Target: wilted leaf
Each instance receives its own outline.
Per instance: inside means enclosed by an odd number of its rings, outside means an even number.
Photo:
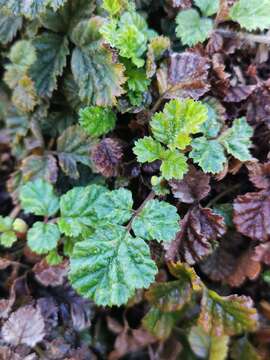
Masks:
[[[208,91],[209,87],[207,83],[208,71],[209,67],[207,59],[195,53],[187,52],[183,52],[181,53],[171,53],[169,60],[170,60],[168,72],[167,87],[166,91],[165,98],[186,98],[190,97],[197,100]]]
[[[198,326],[193,326],[189,334],[188,338],[191,348],[196,355],[200,358],[204,358],[210,360],[223,360],[227,359],[229,338],[227,335],[217,336],[213,335],[209,335],[204,331],[202,327]]]
[[[226,159],[223,147],[218,140],[209,140],[205,137],[200,137],[192,140],[192,150],[189,155],[193,160],[194,162],[199,164],[203,171],[215,174],[222,171],[226,162]]]
[[[270,187],[270,164],[269,162],[261,164],[257,162],[251,162],[246,165],[249,171],[249,178],[256,188],[261,189],[269,189]]]
[[[23,76],[18,82],[18,83],[14,89],[12,97],[12,100],[14,104],[20,111],[25,112],[31,112],[37,104],[37,100],[36,93],[34,87],[33,81],[27,76]]]
[[[61,231],[66,235],[75,237],[80,235],[83,231],[89,227],[94,225],[96,221],[95,204],[98,199],[102,193],[107,190],[104,187],[96,185],[92,185],[85,187],[76,187],[69,191],[65,194],[61,196],[60,203],[60,208],[61,216],[58,222],[59,227]]]
[[[270,265],[270,242],[266,242],[255,247],[255,251],[252,260],[256,262],[261,262],[267,265]]]
[[[210,191],[210,187],[209,183],[210,181],[210,177],[202,172],[198,170],[193,166],[189,166],[189,172],[184,176],[183,180],[170,180],[169,183],[174,197],[178,199],[182,202],[190,204],[201,200],[207,196]]]
[[[238,0],[233,6],[230,10],[230,18],[234,21],[239,22],[240,25],[250,31],[259,29],[264,30],[270,26],[269,11],[270,13],[270,4],[269,0],[249,0],[248,2],[244,0]]]
[[[94,167],[96,171],[101,173],[104,177],[115,177],[119,175],[121,162],[124,156],[123,149],[119,140],[112,138],[105,138],[96,145],[91,149],[91,158]]]
[[[13,40],[17,33],[21,28],[22,26],[22,18],[19,16],[15,16],[7,12],[1,10],[0,15],[0,41],[2,44],[6,44]]]
[[[181,42],[185,45],[193,46],[200,42],[204,42],[210,35],[210,34],[213,29],[213,21],[208,18],[200,17],[199,13],[194,9],[189,9],[182,11],[177,15],[176,20],[176,33],[177,37],[181,39]]]
[[[87,166],[90,166],[90,142],[87,136],[83,130],[78,125],[74,125],[67,128],[57,140],[57,152],[60,166],[64,173],[69,176],[75,179],[79,178],[79,173],[77,167],[77,162],[81,163]]]
[[[48,265],[46,261],[42,260],[34,266],[33,271],[35,275],[35,277],[38,281],[40,283],[44,286],[50,286],[55,287],[63,285],[64,281],[67,276],[68,272],[68,264],[67,262],[63,262],[62,264],[56,266],[52,266]]]
[[[57,247],[58,240],[60,239],[60,232],[56,224],[39,222],[35,222],[35,223],[28,231],[27,235],[27,239],[28,245],[32,251],[38,254],[46,254],[51,250]]]
[[[169,244],[166,248],[166,257],[168,260],[183,259],[188,263],[192,265],[211,253],[213,243],[225,233],[226,229],[223,217],[214,213],[211,209],[203,208],[200,206],[196,206],[189,210],[188,212],[180,223],[181,229],[176,236],[176,239]]]
[[[261,266],[259,261],[254,260],[254,254],[255,256],[253,249],[250,249],[246,251],[237,259],[237,262],[234,271],[227,277],[226,282],[232,287],[238,287],[243,284],[246,279],[253,280],[255,280],[259,275],[261,270]]]
[[[41,156],[37,155],[31,155],[23,159],[22,162],[21,168],[23,176],[23,180],[26,182],[30,180],[43,179],[54,184],[57,180],[58,170],[56,159],[51,155],[45,155]]]
[[[55,215],[59,208],[59,201],[57,197],[54,192],[54,190],[51,184],[41,179],[38,179],[33,182],[29,182],[23,186],[20,191],[20,199],[22,207],[25,212],[43,216],[51,216]]]
[[[63,70],[66,65],[66,58],[69,53],[68,44],[67,38],[56,34],[50,33],[44,33],[41,35],[36,37],[33,43],[35,47],[37,54],[37,59],[35,63],[31,66],[30,71],[30,78],[34,81],[37,92],[41,96],[46,97],[50,97],[57,84],[57,77],[62,74]]]
[[[179,217],[177,213],[177,209],[175,207],[164,201],[153,200],[149,200],[144,207],[134,219],[132,223],[132,228],[136,236],[138,236],[146,240],[154,240],[168,242],[174,239],[176,234],[179,229]]]
[[[253,92],[257,87],[256,85],[237,85],[237,86],[229,88],[227,94],[224,98],[223,101],[228,102],[233,102],[237,103],[242,101],[248,98]]]
[[[79,122],[88,135],[92,137],[98,137],[105,134],[114,129],[116,121],[116,116],[114,112],[110,109],[96,106],[90,106],[80,110],[79,115]]]
[[[237,229],[240,233],[255,240],[263,241],[268,239],[270,234],[270,208],[269,193],[263,190],[259,192],[248,193],[237,197],[234,202],[234,215],[233,219]]]
[[[45,325],[44,320],[41,314],[39,307],[36,308],[31,305],[26,305],[28,306],[21,307],[16,311],[11,314],[9,318],[4,324],[2,328],[2,335],[4,340],[8,343],[16,346],[20,344],[24,344],[33,347],[43,339],[45,335]]]
[[[159,310],[158,308],[152,307],[148,313],[145,316],[142,321],[144,328],[146,329],[159,340],[163,340],[167,339],[170,335],[177,321],[177,314],[173,313],[165,313]]]
[[[133,203],[132,194],[129,190],[122,188],[116,190],[105,192],[98,198],[95,204],[95,209],[98,219],[107,221],[109,223],[119,224],[123,224],[127,222],[131,218],[132,214],[132,209]]]
[[[256,330],[258,317],[256,310],[253,306],[251,298],[243,296],[239,296],[233,295],[225,297],[220,296],[215,292],[211,290],[205,290],[203,296],[201,304],[201,311],[198,322],[208,334],[211,334],[216,336],[229,335],[229,336],[238,335],[245,332],[251,332]]]
[[[154,277],[157,271],[156,266],[150,256],[150,251],[146,243],[142,239],[131,237],[124,227],[117,225],[113,225],[100,228],[95,232],[94,236],[83,241],[76,243],[71,258],[70,280],[74,288],[83,296],[92,299],[99,305],[120,305],[126,302],[134,293],[135,289],[142,288],[146,288],[154,281]]]

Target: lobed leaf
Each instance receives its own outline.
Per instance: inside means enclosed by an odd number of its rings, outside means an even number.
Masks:
[[[219,6],[219,0],[194,0],[195,4],[195,5],[199,7],[201,11],[204,16],[211,16],[218,12]]]
[[[152,162],[156,160],[161,159],[162,155],[165,151],[165,150],[160,143],[156,141],[151,137],[145,137],[135,142],[135,146],[133,147],[133,151],[136,156],[137,156],[137,160],[142,163],[147,162]]]
[[[27,234],[27,241],[28,245],[32,251],[38,254],[45,254],[57,247],[58,240],[60,239],[60,232],[56,224],[39,222],[35,222],[31,229],[30,228]]]
[[[32,182],[28,182],[24,185],[22,187],[20,191],[20,199],[22,207],[26,213],[32,213],[36,215],[46,216],[49,217],[55,215],[59,209],[59,201],[57,196],[55,195],[54,190],[52,185],[44,180],[38,179]]]
[[[0,43],[4,44],[4,45],[12,41],[15,37],[17,33],[22,27],[22,18],[19,16],[15,16],[7,11],[7,12],[2,10],[0,13]]]
[[[98,229],[95,233],[94,236],[81,242],[76,243],[71,257],[70,272],[70,280],[74,288],[83,296],[92,299],[99,305],[115,305],[119,306],[127,302],[130,297],[134,294],[135,289],[142,288],[147,288],[154,279],[157,269],[155,263],[151,260],[150,251],[146,243],[141,239],[131,237],[124,227],[117,225],[108,225]]]
[[[164,201],[153,200],[149,200],[144,207],[134,219],[132,223],[132,228],[136,236],[140,237],[146,240],[154,240],[168,242],[174,239],[176,234],[179,229],[179,217],[177,213],[177,209],[175,207]]]
[[[104,108],[96,106],[90,106],[80,110],[79,115],[79,123],[89,136],[98,137],[105,134],[114,129],[116,121],[116,115],[112,110],[108,108]]]
[[[181,153],[176,149],[172,150],[167,150],[163,153],[162,158],[162,163],[160,168],[162,175],[166,180],[175,179],[182,179],[185,173],[188,171],[187,158]]]

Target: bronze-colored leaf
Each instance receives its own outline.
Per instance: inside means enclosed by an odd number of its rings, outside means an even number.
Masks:
[[[37,280],[44,286],[51,286],[53,287],[63,285],[63,284],[68,272],[68,263],[64,262],[58,265],[54,266],[48,265],[46,261],[47,260],[42,260],[34,266],[33,271]]]
[[[270,196],[269,192],[263,190],[259,192],[248,193],[244,195],[238,196],[234,202],[234,215],[233,219],[237,229],[240,233],[252,239],[257,240],[263,241],[268,239],[270,234]]]
[[[267,265],[270,265],[270,242],[266,242],[255,247],[255,252],[253,256],[253,261],[258,261],[263,263]]]
[[[229,88],[227,94],[223,100],[223,101],[228,102],[232,102],[237,103],[242,101],[246,99],[253,93],[257,86],[255,85],[237,85],[237,86]]]
[[[247,167],[249,171],[249,178],[250,180],[254,185],[256,187],[259,189],[269,189],[270,187],[270,162],[265,163],[261,164],[257,162],[251,162],[247,164]]]
[[[185,215],[184,219],[180,221],[181,229],[176,236],[176,239],[166,246],[166,256],[167,260],[172,260],[180,259],[185,261],[191,265],[201,260],[212,252],[214,242],[218,240],[226,232],[226,228],[223,217],[214,213],[210,208],[203,208],[199,205],[194,207]]]
[[[57,180],[58,174],[58,168],[56,160],[53,155],[46,155],[42,156],[36,155],[31,155],[23,159],[21,167],[24,182],[33,181],[40,178],[48,181],[54,184]]]
[[[196,169],[194,166],[190,166],[189,171],[184,177],[183,180],[172,180],[168,182],[172,190],[174,197],[178,199],[182,202],[190,204],[201,200],[207,196],[210,191],[210,184],[209,186],[210,179],[209,175],[205,174],[201,171]]]
[[[207,84],[208,72],[209,66],[207,58],[201,56],[195,53],[187,52],[181,53],[173,53],[170,55],[168,73],[168,80],[167,88],[165,93],[164,98],[170,99],[177,98],[185,98],[190,97],[197,100],[209,90],[209,85]]]
[[[2,335],[4,340],[8,343],[16,346],[20,344],[25,344],[32,347],[39,343],[44,338],[45,334],[44,330],[45,326],[44,320],[38,307],[36,308],[31,305],[26,305],[28,306],[21,307],[16,311],[11,314],[9,318],[4,324],[2,330]]]
[[[110,177],[119,175],[119,168],[121,161],[123,157],[123,150],[120,141],[116,139],[112,138],[106,138],[101,140],[98,144],[94,146],[91,152],[91,157],[97,172],[99,172],[106,177]]]

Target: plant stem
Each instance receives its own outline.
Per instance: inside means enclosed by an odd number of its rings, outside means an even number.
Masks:
[[[215,197],[207,203],[206,207],[210,207],[212,206],[219,200],[225,196],[241,187],[241,183],[240,185],[239,183],[227,189],[220,193]]]
[[[21,211],[21,207],[22,206],[18,205],[16,206],[15,206],[13,210],[10,212],[9,216],[13,219],[15,219],[20,212]]]
[[[145,206],[148,201],[152,200],[155,196],[156,195],[154,191],[151,191],[142,203],[137,210],[135,210],[132,217],[126,227],[127,231],[129,232],[131,230],[132,224],[136,216],[138,216]]]

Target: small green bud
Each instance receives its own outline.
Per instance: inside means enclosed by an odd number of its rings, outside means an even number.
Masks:
[[[28,226],[25,221],[19,218],[16,218],[18,219],[14,219],[16,220],[14,221],[12,226],[14,231],[17,232],[22,233],[26,233],[28,229]]]

